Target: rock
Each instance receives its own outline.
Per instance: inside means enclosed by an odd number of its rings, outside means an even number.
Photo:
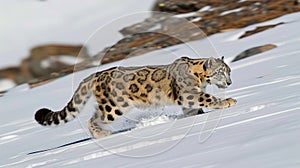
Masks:
[[[22,72],[20,68],[18,67],[8,67],[10,68],[1,69],[0,72],[0,79],[9,79],[13,81],[17,84],[23,83],[27,81],[27,77],[26,79],[22,74]]]
[[[30,50],[30,54],[28,58],[23,59],[19,67],[11,67],[0,70],[0,78],[9,79],[13,81],[17,84],[28,83],[26,82],[32,81],[49,79],[53,79],[53,73],[58,73],[64,69],[73,68],[73,65],[66,64],[58,59],[53,61],[49,61],[48,59],[54,57],[67,56],[85,58],[89,58],[88,52],[85,46],[79,45],[73,45],[51,44],[43,45],[35,47]],[[49,65],[48,67],[43,66],[43,61],[48,61]],[[61,76],[60,74],[56,76]]]
[[[264,45],[256,47],[251,48],[244,51],[235,57],[232,61],[233,62],[246,58],[247,58],[254,55],[265,52],[272,49],[276,48],[277,46],[273,44],[268,44]]]
[[[35,47],[30,50],[30,58],[36,59],[37,60],[41,60],[49,57],[50,56],[56,56],[65,55],[77,57],[77,56],[84,57],[88,57],[89,55],[87,50],[85,46],[81,45],[74,45],[56,44],[46,44],[48,45],[43,45]]]
[[[247,31],[241,36],[240,35],[239,39],[250,36],[257,33],[264,31],[268,29],[273,28],[279,25],[283,24],[285,23],[281,22],[277,24],[263,26],[257,27],[253,30]]]

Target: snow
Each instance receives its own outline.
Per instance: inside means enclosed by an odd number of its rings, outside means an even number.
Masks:
[[[300,163],[299,156],[300,152],[300,122],[300,95],[299,43],[300,37],[298,32],[300,13],[293,13],[268,22],[291,21],[287,23],[246,38],[240,39],[229,38],[235,35],[247,30],[251,27],[229,32],[212,35],[208,39],[200,40],[156,51],[110,64],[103,65],[98,68],[92,68],[64,77],[42,86],[30,90],[27,85],[22,85],[8,92],[4,97],[0,97],[0,159],[0,167],[95,167],[101,165],[101,167],[239,167],[298,167]],[[278,48],[229,64],[232,69],[232,85],[224,91],[211,87],[207,89],[222,97],[232,97],[238,100],[237,105],[225,110],[216,110],[203,115],[177,119],[169,119],[164,116],[155,119],[141,122],[137,129],[112,135],[99,140],[91,140],[36,154],[26,155],[31,152],[55,147],[89,137],[86,122],[92,114],[94,105],[91,99],[77,120],[56,128],[41,127],[33,119],[34,112],[41,107],[48,107],[54,110],[61,109],[68,101],[81,80],[93,72],[115,66],[120,66],[166,64],[181,56],[202,57],[219,56],[224,55],[228,63],[236,55],[246,49],[266,43],[277,44]],[[171,113],[179,110],[174,107],[166,107],[163,111]]]
[[[191,12],[187,13],[179,14],[175,15],[175,17],[182,18],[186,18],[195,16],[197,12]]]
[[[16,85],[12,80],[8,79],[0,79],[0,91],[4,91],[13,87]]]
[[[197,22],[201,20],[203,18],[201,17],[197,17],[193,19],[192,18],[191,22]]]
[[[188,12],[190,13],[178,14],[173,17],[181,18],[185,18],[194,17],[190,22],[197,22],[201,20],[203,18],[198,16],[197,15],[198,12]]]
[[[69,65],[75,65],[77,63],[82,61],[83,59],[79,57],[74,57],[66,55],[61,55],[59,56],[50,56],[50,57],[46,59],[41,61],[41,66],[44,68],[52,68],[50,67],[54,64],[55,66],[55,62],[59,62]]]
[[[212,11],[215,9],[211,8],[211,6],[206,6],[204,7],[203,7],[199,10],[197,11],[199,12]]]
[[[234,9],[222,12],[220,15],[221,16],[222,16],[233,13],[238,12],[239,12],[245,8],[243,7],[235,9]]]

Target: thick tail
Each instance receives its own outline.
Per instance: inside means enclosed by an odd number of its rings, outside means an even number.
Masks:
[[[49,109],[45,108],[39,109],[35,114],[35,120],[40,124],[44,126],[50,126],[59,125],[68,122],[72,120],[77,117],[80,111],[84,106],[91,95],[93,93],[95,80],[93,79],[94,75],[92,75],[87,78],[83,80],[78,88],[75,92],[72,98],[67,105],[62,110],[58,111],[55,112]]]

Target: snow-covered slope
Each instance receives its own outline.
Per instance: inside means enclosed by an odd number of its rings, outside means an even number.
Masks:
[[[238,99],[238,104],[230,109],[215,111],[203,115],[175,120],[159,118],[167,123],[132,130],[132,131],[119,133],[99,140],[90,140],[45,152],[27,155],[31,152],[55,147],[89,137],[86,121],[93,111],[92,101],[89,102],[79,119],[60,127],[54,128],[46,128],[36,124],[33,118],[34,112],[41,107],[48,107],[55,110],[62,108],[71,96],[81,79],[98,69],[90,69],[67,76],[43,86],[32,89],[28,89],[26,85],[19,86],[0,98],[0,152],[0,167],[56,167],[60,166],[67,167],[170,167],[300,167],[300,161],[300,132],[300,89],[299,49],[300,35],[298,31],[300,24],[300,13],[294,13],[268,22],[286,22],[287,23],[257,34],[240,40],[236,39],[241,33],[253,28],[253,26],[238,30],[214,35],[208,38],[217,51],[210,51],[207,39],[176,46],[100,67],[99,70],[118,65],[145,65],[145,59],[148,64],[161,64],[170,63],[176,57],[186,55],[198,57],[191,48],[197,49],[199,55],[203,57],[219,54],[225,56],[228,62],[236,55],[242,51],[251,47],[269,43],[276,44],[278,48],[231,64],[233,85],[225,91],[226,97],[232,97]],[[164,109],[168,111],[174,111],[178,109],[172,107]],[[219,92],[214,87],[211,92]],[[219,95],[225,95],[221,91]]]

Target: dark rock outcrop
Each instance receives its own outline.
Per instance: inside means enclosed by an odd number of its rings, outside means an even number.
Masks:
[[[251,56],[265,52],[272,49],[276,48],[277,46],[273,44],[267,44],[265,45],[259,46],[248,49],[237,55],[232,61],[233,62],[243,59],[247,58]]]

